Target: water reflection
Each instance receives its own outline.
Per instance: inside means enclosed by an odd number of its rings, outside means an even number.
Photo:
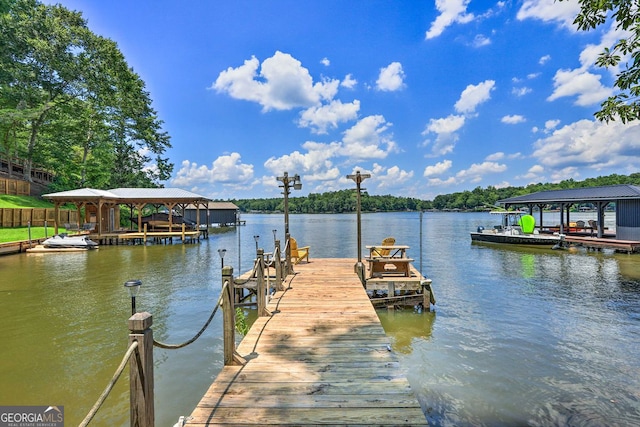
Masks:
[[[433,325],[435,321],[436,315],[436,311],[419,313],[410,309],[401,310],[397,309],[393,311],[381,310],[377,312],[385,331],[392,339],[391,344],[393,350],[407,355],[413,351],[412,345],[415,339],[427,340],[431,337]]]

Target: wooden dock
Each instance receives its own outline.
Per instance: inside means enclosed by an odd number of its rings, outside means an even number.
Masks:
[[[284,291],[276,293],[267,306],[272,315],[258,318],[238,347],[238,353],[248,361],[244,366],[225,366],[184,425],[188,426],[291,425],[300,426],[323,425],[395,426],[400,425],[427,425],[426,418],[391,347],[374,309],[354,269],[355,259],[312,259],[311,263],[295,265],[296,274],[287,277]]]
[[[619,240],[611,237],[602,238],[581,236],[567,235],[564,239],[565,244],[575,245],[584,247],[588,249],[600,250],[603,249],[610,249],[619,252],[636,253],[640,252],[640,241]]]

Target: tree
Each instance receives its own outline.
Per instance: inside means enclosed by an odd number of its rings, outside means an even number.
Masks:
[[[30,167],[34,161],[57,172],[57,190],[85,186],[101,188],[108,186],[155,186],[170,176],[173,166],[163,154],[170,145],[170,140],[151,105],[151,100],[142,80],[129,66],[114,42],[91,32],[81,14],[57,5],[45,5],[36,0],[0,0],[0,148],[10,156],[17,155],[26,159],[25,179],[31,180]]]
[[[601,110],[594,114],[598,120],[609,122],[618,118],[624,123],[635,120],[640,119],[640,27],[638,23],[640,19],[640,9],[637,1],[623,0],[579,0],[581,10],[574,22],[580,30],[586,31],[594,29],[610,20],[614,20],[616,29],[624,31],[627,37],[619,39],[611,48],[605,48],[596,61],[596,65],[603,67],[621,67],[621,72],[617,74],[614,86],[621,90],[616,94],[611,96],[601,104]],[[621,64],[624,59],[625,63]]]

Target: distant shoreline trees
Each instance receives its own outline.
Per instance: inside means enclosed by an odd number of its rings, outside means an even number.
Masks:
[[[544,191],[563,189],[592,187],[623,184],[640,185],[640,173],[635,173],[627,176],[614,174],[607,176],[587,179],[583,181],[566,180],[556,184],[543,183],[533,184],[523,187],[512,187],[498,188],[491,186],[484,188],[478,187],[473,190],[435,196],[433,201],[387,195],[377,196],[364,193],[362,197],[362,211],[367,212],[386,212],[432,210],[484,211],[495,208],[498,200]],[[356,194],[354,189],[318,194],[312,193],[305,197],[289,197],[289,213],[343,213],[356,212]],[[280,212],[284,211],[283,198],[230,200],[244,212],[256,212],[267,213]]]

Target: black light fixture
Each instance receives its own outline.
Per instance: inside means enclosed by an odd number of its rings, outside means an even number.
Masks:
[[[131,313],[132,315],[136,313],[136,305],[135,300],[140,288],[143,283],[139,280],[129,280],[124,283],[124,287],[128,290],[131,297]]]
[[[285,228],[284,233],[286,251],[285,255],[286,257],[286,265],[290,266],[290,250],[288,242],[290,237],[289,228],[289,221],[288,198],[290,191],[291,186],[296,190],[302,190],[302,185],[299,174],[297,174],[292,177],[289,177],[288,172],[284,172],[284,176],[277,177],[277,180],[283,183],[278,187],[283,188],[284,202],[284,214]]]
[[[224,249],[218,249],[218,252],[221,259],[221,266],[223,269],[224,265],[224,257],[226,253],[226,249],[222,248]]]
[[[254,235],[253,237],[255,241],[256,251],[257,253],[258,249],[258,245],[259,237],[261,236],[257,235]]]
[[[277,230],[275,229],[272,230],[273,234],[274,241],[274,245],[275,247],[275,243],[277,239],[277,234],[276,236]]]

